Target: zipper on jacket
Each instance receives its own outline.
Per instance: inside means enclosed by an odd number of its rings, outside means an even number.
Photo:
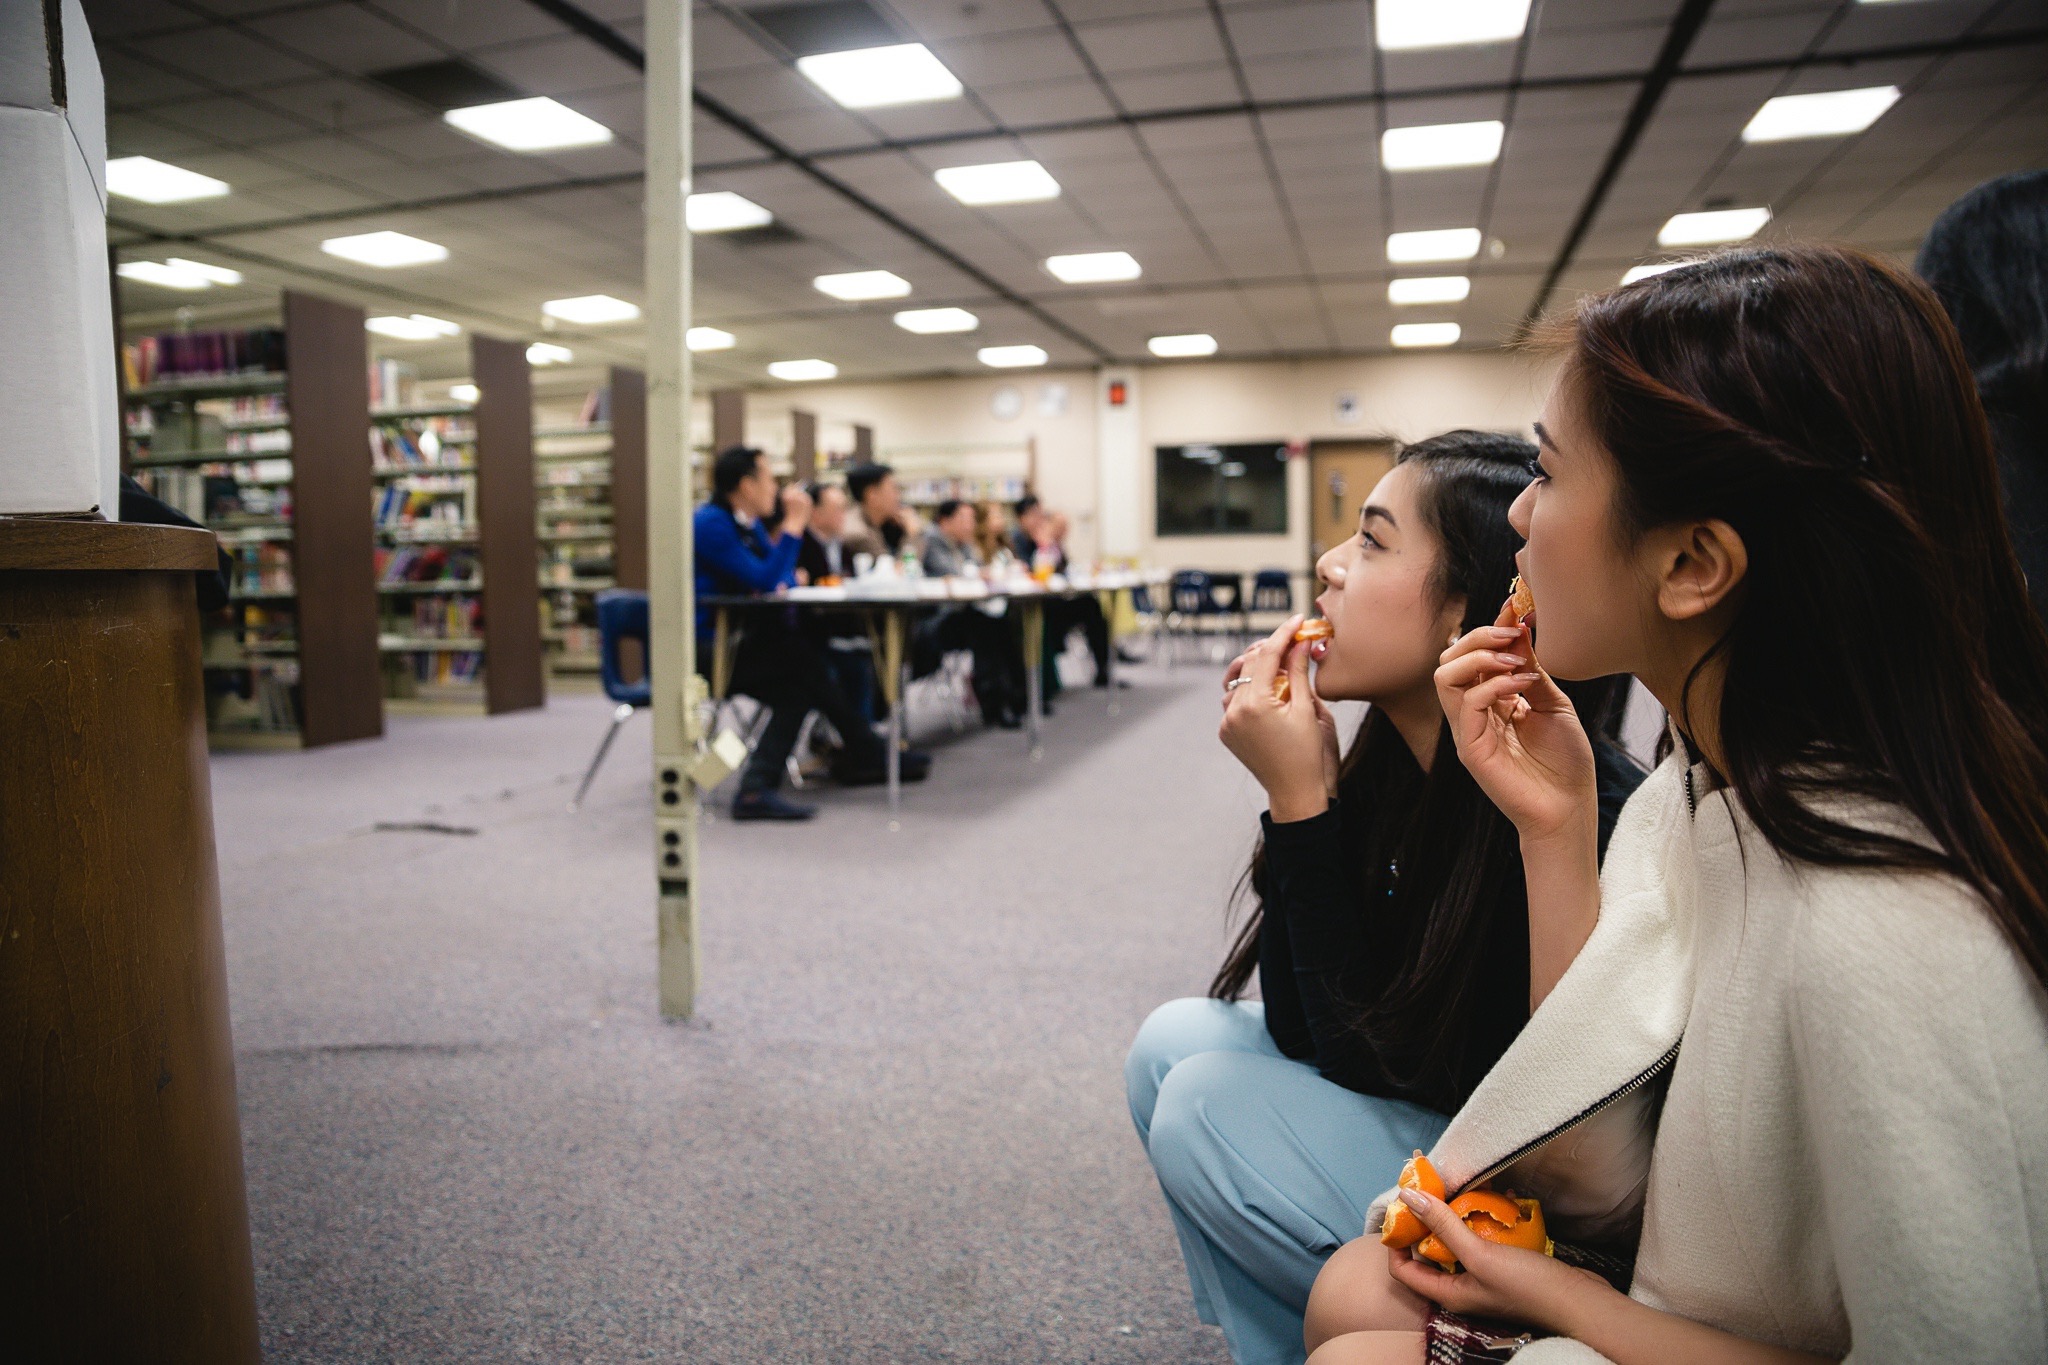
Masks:
[[[1484,1183],[1532,1152],[1566,1131],[1590,1119],[1614,1104],[1643,1088],[1674,1063],[1682,1043],[1682,1037],[1648,1068],[1610,1094],[1507,1155],[1453,1194],[1452,1198]],[[1688,792],[1690,788],[1690,778],[1688,773]]]

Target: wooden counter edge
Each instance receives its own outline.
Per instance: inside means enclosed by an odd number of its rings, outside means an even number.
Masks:
[[[0,571],[113,570],[208,571],[218,567],[218,540],[210,530],[161,525],[0,515]]]

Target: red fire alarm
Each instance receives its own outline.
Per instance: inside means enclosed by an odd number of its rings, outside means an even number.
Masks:
[[[1120,380],[1111,380],[1108,385],[1107,392],[1109,405],[1113,407],[1120,407],[1126,404],[1128,393],[1126,381]]]

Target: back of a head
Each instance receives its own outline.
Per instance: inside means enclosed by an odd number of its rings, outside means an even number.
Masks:
[[[2048,962],[2048,921],[2038,918],[2047,884],[2048,635],[2031,609],[2001,514],[1988,426],[1956,333],[1934,295],[1913,276],[1873,256],[1839,247],[1735,249],[1584,301],[1563,330],[1567,384],[1617,468],[1617,513],[1625,534],[1682,521],[1723,519],[1742,537],[1749,564],[1731,626],[1715,651],[1725,667],[1718,726],[1731,786],[1778,850],[1817,863],[1927,864],[1927,856],[1819,814],[1814,801],[1843,786],[1904,803],[1939,840],[1944,859],[1995,905],[2034,907],[2006,926],[2030,947],[2038,974]]]
[[[893,469],[887,465],[869,462],[855,466],[847,473],[846,486],[849,497],[857,505],[863,501],[868,491],[893,474]]]
[[[1027,494],[1015,501],[1012,509],[1014,517],[1020,521],[1041,506],[1040,500],[1036,495]]]
[[[2048,171],[2038,170],[2005,175],[1975,188],[1946,209],[1929,230],[1916,261],[1916,269],[1938,295],[1956,327],[1988,408],[2040,418],[2048,415],[2048,267]]]
[[[753,474],[762,455],[760,450],[743,446],[733,446],[720,451],[714,460],[712,490],[713,500],[726,505],[741,481]]]

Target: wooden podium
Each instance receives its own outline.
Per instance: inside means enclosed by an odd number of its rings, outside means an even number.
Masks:
[[[135,524],[0,518],[0,1311],[10,1359],[256,1363],[258,1342],[212,825],[194,571],[215,568],[215,537],[202,531]]]

